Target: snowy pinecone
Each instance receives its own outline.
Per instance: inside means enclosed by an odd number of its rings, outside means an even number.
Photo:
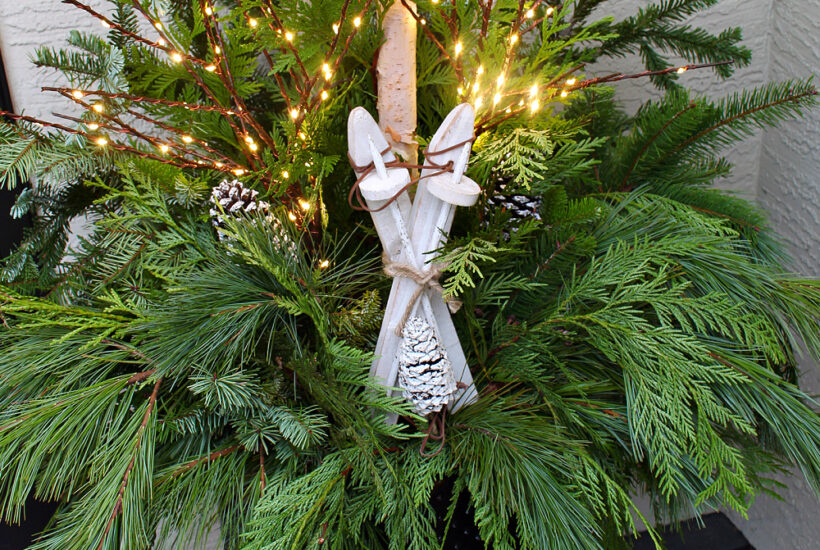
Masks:
[[[402,330],[403,339],[398,352],[399,367],[398,384],[403,390],[403,396],[414,404],[416,412],[423,417],[435,412],[439,412],[453,401],[457,386],[446,351],[441,345],[432,328],[425,320],[417,317],[410,317]]]
[[[217,229],[221,240],[223,234],[219,229],[224,227],[224,216],[236,217],[243,214],[248,215],[258,211],[268,216],[270,205],[266,202],[256,200],[260,192],[244,187],[240,181],[234,180],[230,182],[223,180],[220,184],[213,188],[210,200],[211,204],[210,213],[212,222]],[[222,210],[216,207],[221,206]]]
[[[541,220],[541,216],[539,212],[542,202],[540,197],[521,194],[509,194],[505,192],[507,188],[513,186],[513,178],[502,173],[503,163],[501,169],[493,171],[490,178],[494,188],[487,191],[488,197],[485,209],[485,217],[491,217],[497,208],[510,214],[510,227],[503,230],[505,240],[509,239],[511,233],[517,232],[517,223],[530,219]]]
[[[275,237],[276,243],[292,253],[296,253],[296,244],[289,236],[286,230],[271,212],[269,203],[258,200],[259,192],[246,187],[238,180],[230,181],[224,180],[212,190],[210,201],[212,205],[209,212],[212,222],[216,229],[219,240],[224,240],[226,235],[221,229],[225,227],[225,217],[253,216],[256,212],[261,213],[272,227]]]

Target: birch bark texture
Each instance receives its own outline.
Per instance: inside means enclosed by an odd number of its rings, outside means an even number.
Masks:
[[[415,3],[407,1],[409,8],[404,6],[400,0],[395,0],[386,12],[382,26],[384,41],[380,49],[376,66],[378,92],[377,97],[377,108],[379,116],[379,125],[394,152],[398,153],[407,162],[416,164],[418,159],[418,145],[415,139],[417,120],[416,95],[416,41],[417,23],[409,9],[415,10]]]

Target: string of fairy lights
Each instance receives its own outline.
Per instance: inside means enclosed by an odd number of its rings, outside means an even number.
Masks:
[[[297,44],[301,32],[285,27],[271,0],[256,3],[264,18],[245,13],[244,20],[250,33],[273,32],[278,38],[280,54],[292,56],[293,62],[286,70],[291,82],[291,92],[279,72],[271,71],[298,139],[288,143],[285,151],[278,150],[274,140],[263,126],[254,118],[237,89],[229,64],[218,9],[206,0],[198,0],[208,42],[209,59],[197,58],[176,42],[159,15],[148,13],[139,0],[131,0],[132,5],[154,29],[157,39],[151,39],[129,30],[79,0],[63,0],[94,16],[104,28],[113,30],[166,56],[170,63],[184,67],[211,103],[196,103],[78,88],[43,88],[68,98],[86,111],[85,117],[57,116],[78,123],[74,128],[20,116],[14,118],[82,135],[99,148],[110,148],[186,168],[204,167],[241,176],[251,173],[267,173],[263,149],[277,160],[294,161],[296,153],[293,148],[306,146],[307,136],[303,128],[308,114],[330,99],[337,73],[354,37],[364,24],[372,0],[367,0],[358,12],[350,13],[352,0],[345,0],[338,19],[331,24],[332,36],[327,52],[315,70],[309,70],[301,57]],[[473,104],[477,112],[476,135],[528,110],[533,116],[552,100],[566,100],[573,91],[603,83],[714,66],[722,63],[689,65],[628,75],[619,73],[583,80],[575,74],[583,68],[583,63],[545,83],[534,83],[523,89],[508,89],[507,84],[516,49],[523,43],[522,37],[543,24],[563,17],[565,6],[549,6],[538,0],[528,5],[525,0],[519,0],[517,13],[509,28],[499,72],[491,76],[481,63],[467,77],[463,62],[468,52],[459,30],[455,6],[446,12],[448,0],[431,0],[435,13],[444,18],[452,46],[449,50],[430,29],[413,5],[401,0],[425,33],[454,68],[458,80],[457,97]],[[215,112],[223,116],[234,133],[246,163],[237,162],[195,135],[191,130],[178,128],[131,107],[125,108],[122,100],[137,106],[179,107],[192,111]],[[313,203],[302,196],[298,183],[294,182],[286,190],[291,203],[300,207],[288,211],[290,221],[301,222],[317,215]],[[478,0],[483,23],[477,34],[477,57],[483,52],[493,6],[492,0]],[[149,135],[123,120],[121,114],[131,116],[166,132],[162,138]],[[230,94],[230,106],[224,107],[208,82],[212,74]],[[124,134],[152,148],[154,152],[113,139],[112,134]],[[289,170],[281,169],[273,181],[284,182],[290,178]],[[273,69],[275,60],[270,52],[263,50],[262,54]]]

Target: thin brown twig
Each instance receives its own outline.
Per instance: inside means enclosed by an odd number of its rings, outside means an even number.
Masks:
[[[150,40],[135,33],[129,31],[87,5],[77,0],[61,0],[67,4],[72,5],[88,13],[99,20],[105,23],[107,27],[114,29],[126,36],[134,40],[169,54],[177,53],[183,57],[199,65],[208,65],[207,61],[202,60],[183,52],[179,52],[169,47]]]
[[[192,77],[203,92],[214,104],[219,105],[220,103],[217,97],[207,84],[203,81],[201,77],[190,65],[184,57],[181,65]],[[145,11],[139,0],[132,0],[131,3],[140,14],[153,25],[157,22],[152,16]],[[225,117],[234,132],[236,140],[241,143],[247,132],[244,131],[237,126],[231,117]],[[243,148],[242,152],[248,162],[251,169],[256,170],[257,166],[249,152]],[[170,44],[171,42],[170,38],[164,36],[164,33],[158,29],[160,36]]]
[[[175,478],[190,470],[203,462],[209,462],[225,456],[241,449],[243,447],[237,444],[211,453],[203,457],[190,461],[174,471],[171,475],[157,483],[158,485],[169,479]]]
[[[115,142],[110,142],[103,146],[116,150],[130,153],[143,158],[148,158],[162,163],[184,168],[202,168],[203,166],[194,162],[188,161],[181,162],[172,158],[162,157],[130,146]],[[86,132],[68,127],[64,125],[24,115],[18,115],[14,113],[4,111],[0,111],[0,116],[6,116],[14,120],[20,120],[44,127],[51,128],[65,132],[86,137],[89,141],[93,140],[94,136]],[[209,167],[212,169],[227,172],[230,171],[225,168]],[[120,131],[115,128],[108,128],[114,131]]]
[[[219,58],[220,65],[224,70],[218,70],[217,74],[230,94],[238,108],[244,116],[239,118],[243,123],[243,131],[245,121],[252,127],[274,156],[278,158],[278,153],[275,143],[264,127],[260,125],[250,113],[242,97],[235,88],[235,80],[230,70],[227,56],[223,55]],[[216,17],[209,17],[205,10],[205,0],[199,0],[207,33],[213,45],[217,43],[223,53],[227,51]],[[261,162],[261,158],[254,152],[250,153]]]
[[[260,463],[260,495],[264,495],[266,484],[266,475],[265,466],[264,451],[260,449],[259,455]]]
[[[454,70],[458,70],[455,63],[447,50],[435,36],[433,32],[425,25],[421,24],[421,18],[412,7],[408,4],[407,0],[400,0],[402,4],[410,14],[422,28],[422,29],[425,34],[437,47],[440,51],[442,55],[453,66]]]
[[[214,111],[227,116],[232,115],[242,116],[242,113],[237,113],[232,110],[224,108],[218,105],[195,104],[182,101],[175,101],[159,98],[140,96],[119,92],[109,92],[97,89],[93,90],[79,88],[51,87],[41,87],[42,91],[65,93],[81,92],[85,96],[97,96],[109,99],[123,99],[137,103],[148,103],[154,105],[158,105],[172,107],[180,107],[194,111]]]

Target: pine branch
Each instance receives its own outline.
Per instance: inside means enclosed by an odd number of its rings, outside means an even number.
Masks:
[[[144,414],[142,422],[138,430],[133,452],[131,459],[123,475],[122,480],[113,509],[103,532],[98,548],[98,550],[102,550],[105,544],[114,521],[122,509],[123,498],[130,474],[135,464],[138,450],[142,441],[142,438],[156,403],[159,389],[162,380],[160,377],[154,385],[152,392],[148,400],[148,405]]]

